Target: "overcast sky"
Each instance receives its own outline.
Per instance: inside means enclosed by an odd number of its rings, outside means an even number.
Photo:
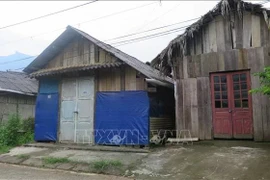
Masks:
[[[52,16],[4,29],[0,29],[0,56],[4,56],[12,54],[16,51],[31,55],[37,55],[43,51],[54,39],[62,33],[67,25],[71,25],[82,30],[91,35],[103,41],[124,35],[143,31],[195,18],[202,16],[214,7],[218,1],[162,1],[161,3],[158,1],[99,1],[94,3]],[[88,2],[86,1],[38,1],[18,2],[14,1],[6,2],[0,1],[0,18],[1,16],[0,27],[1,27],[50,13]],[[150,61],[175,37],[184,31],[180,31],[172,34],[125,45],[116,47],[121,50],[139,59],[144,62]],[[112,41],[105,41],[110,44],[120,41],[153,34],[164,31],[181,27],[190,24],[195,21],[190,22],[177,25],[151,32]],[[94,21],[92,19],[134,8],[140,7],[140,8],[104,18]]]

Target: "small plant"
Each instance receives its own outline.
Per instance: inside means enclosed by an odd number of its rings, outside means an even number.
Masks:
[[[255,73],[254,72],[254,76],[258,76],[260,80],[260,87],[253,89],[248,92],[253,93],[259,93],[264,95],[268,95],[266,96],[270,97],[270,66],[266,67],[265,67],[263,72]]]
[[[102,160],[100,161],[96,161],[92,163],[93,168],[97,170],[105,170],[111,167],[121,167],[122,165],[122,163],[120,161],[116,160]]]
[[[8,120],[7,123],[0,128],[0,145],[5,146],[16,146],[18,143],[19,139],[18,132],[20,129],[20,119],[18,115],[10,115]]]
[[[11,148],[12,147],[6,146],[0,146],[0,154],[8,153]]]
[[[72,162],[67,158],[63,158],[49,157],[44,157],[43,160],[44,163],[47,164],[52,164],[61,163],[65,163]]]
[[[24,154],[19,154],[21,155],[16,155],[17,158],[22,159],[27,159],[31,156],[30,155]]]
[[[33,133],[34,131],[34,126],[35,126],[34,122],[34,118],[30,117],[29,118],[22,120],[21,129],[25,132]]]
[[[27,143],[32,142],[34,138],[34,128],[33,126],[34,120],[33,118],[29,118],[25,120],[22,120],[18,115],[14,114],[12,115],[10,115],[8,121],[0,127],[0,147],[5,146],[15,146]]]

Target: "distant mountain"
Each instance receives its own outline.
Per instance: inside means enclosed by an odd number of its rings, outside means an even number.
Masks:
[[[18,52],[16,51],[15,53],[7,56],[0,56],[0,70],[3,71],[10,70],[17,71],[21,71],[32,62],[35,58],[35,56],[32,56]]]

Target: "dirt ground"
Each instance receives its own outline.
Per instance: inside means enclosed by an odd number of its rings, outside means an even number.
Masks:
[[[177,146],[172,146],[164,148],[158,148],[155,152],[151,153],[145,158],[143,158],[140,164],[131,172],[135,174],[136,179],[179,179],[184,180],[186,179],[191,180],[204,179],[209,180],[257,180],[270,179],[270,143],[257,143],[250,141],[207,141],[202,142],[194,143],[194,145],[185,145],[181,147]]]

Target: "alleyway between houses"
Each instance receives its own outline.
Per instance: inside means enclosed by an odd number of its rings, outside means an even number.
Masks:
[[[157,147],[150,149],[150,153],[140,152],[117,152],[117,147],[114,151],[97,151],[54,148],[21,147],[15,148],[8,153],[0,155],[0,162],[10,163],[47,168],[48,173],[43,172],[43,170],[30,170],[23,166],[24,170],[19,167],[13,167],[9,168],[10,165],[6,165],[0,164],[0,169],[6,173],[0,173],[5,175],[0,178],[9,179],[16,179],[16,175],[22,174],[22,179],[29,179],[28,176],[33,175],[34,179],[45,179],[42,174],[51,174],[47,177],[56,177],[52,179],[66,179],[79,176],[82,180],[86,177],[77,174],[74,172],[99,173],[104,173],[114,175],[123,176],[120,178],[150,180],[158,179],[193,180],[201,179],[214,180],[265,180],[270,179],[270,143],[258,143],[251,141],[203,141],[197,142],[192,145],[168,145],[164,147]],[[90,167],[97,162],[101,163],[108,162],[116,162],[101,171]],[[62,162],[47,164],[43,161],[45,157],[56,158],[60,158]],[[66,171],[62,172],[50,172],[49,168],[71,170],[74,174],[68,176]],[[106,179],[107,176],[92,175],[90,179]],[[108,176],[110,179],[115,176]],[[67,176],[71,177],[65,178]]]

